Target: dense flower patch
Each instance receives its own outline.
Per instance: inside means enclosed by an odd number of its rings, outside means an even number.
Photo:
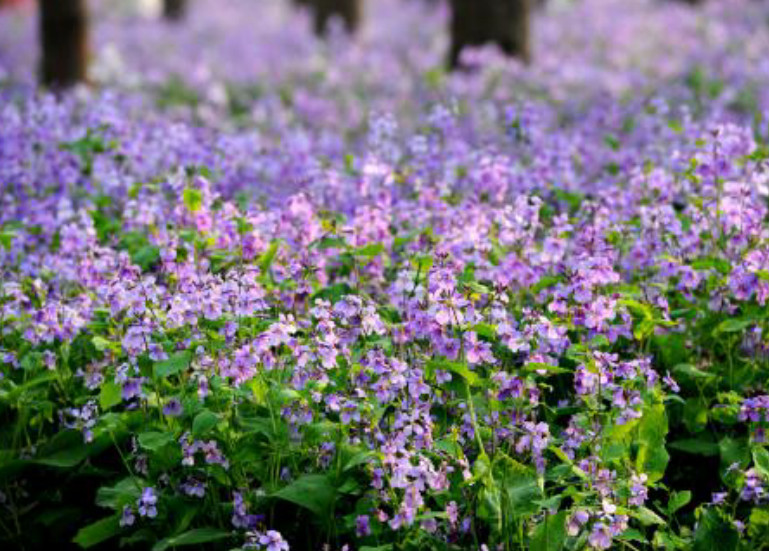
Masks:
[[[276,55],[263,64],[220,66],[221,74],[196,80],[180,59],[149,78],[56,99],[24,89],[24,65],[3,57],[8,75],[0,104],[0,417],[0,517],[3,541],[39,546],[73,540],[82,547],[126,545],[160,551],[182,546],[279,550],[289,549],[761,549],[769,539],[769,479],[766,311],[769,288],[766,87],[766,8],[742,1],[743,13],[714,6],[696,15],[685,7],[622,1],[574,6],[587,25],[573,28],[574,11],[540,15],[541,41],[554,47],[542,60],[566,60],[555,74],[506,62],[491,52],[475,52],[484,69],[448,77],[439,70],[440,48],[433,45],[443,14],[427,16],[420,5],[382,2],[366,43],[335,36],[317,58],[301,17],[261,40],[258,51]],[[248,44],[239,9],[259,11],[235,0],[210,23],[195,19],[175,38],[193,52],[203,31],[232,35],[224,51],[239,52]],[[664,22],[681,33],[655,50],[646,30]],[[411,16],[427,22],[407,38],[389,27]],[[288,17],[286,8],[271,4],[263,26]],[[133,51],[138,67],[165,37]],[[22,37],[28,20],[0,22]]]

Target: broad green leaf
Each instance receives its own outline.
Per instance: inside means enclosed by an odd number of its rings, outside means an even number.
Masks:
[[[89,450],[86,444],[81,439],[80,444],[69,448],[56,451],[48,455],[37,458],[31,461],[36,464],[59,468],[71,468],[77,465],[86,459],[89,455]]]
[[[262,254],[258,260],[258,263],[262,272],[267,272],[270,268],[278,252],[280,243],[278,240],[273,240],[270,244],[269,248]]]
[[[202,206],[203,200],[203,196],[201,191],[193,188],[186,188],[183,192],[183,202],[186,207],[192,212],[196,212],[200,210]]]
[[[101,387],[99,398],[99,405],[102,410],[107,410],[114,406],[119,404],[122,400],[121,396],[122,392],[120,385],[112,382],[106,382]]]
[[[707,456],[717,456],[719,453],[719,448],[718,443],[700,438],[699,438],[677,440],[668,444],[670,448],[685,452],[691,454]]]
[[[727,436],[719,440],[720,458],[720,468],[722,480],[728,483],[729,479],[727,473],[732,465],[736,465],[742,469],[746,468],[750,461],[751,456],[749,446],[746,438],[733,439]]]
[[[139,434],[137,439],[140,446],[145,449],[151,451],[156,451],[169,444],[175,441],[172,434],[165,432],[151,431]]]
[[[686,490],[681,492],[673,492],[670,497],[667,505],[668,513],[672,515],[685,506],[691,501],[692,495],[691,491]]]
[[[720,258],[712,257],[694,260],[691,264],[691,267],[696,270],[701,270],[714,269],[723,275],[727,275],[732,271],[728,261]]]
[[[637,509],[632,510],[630,514],[644,525],[648,526],[651,525],[665,525],[665,520],[652,510],[644,506],[642,506]]]
[[[719,324],[714,331],[714,335],[725,333],[740,332],[756,323],[756,319],[727,319]]]
[[[356,256],[371,257],[377,256],[385,251],[384,243],[378,242],[376,243],[372,243],[356,249],[355,248],[353,252]]]
[[[322,250],[339,248],[337,249],[344,249],[348,246],[344,238],[336,236],[338,237],[325,237],[316,241],[310,246]]]
[[[693,379],[709,380],[715,378],[715,374],[704,371],[690,364],[683,363],[676,365],[673,369],[673,373],[678,376],[684,376]]]
[[[510,514],[515,517],[525,516],[536,512],[538,508],[536,503],[541,497],[541,492],[537,479],[536,471],[532,468],[526,466],[511,458],[505,456],[495,464],[494,471],[496,482],[501,488],[501,501],[506,514]]]
[[[203,437],[206,434],[217,425],[219,421],[219,417],[209,410],[204,410],[197,414],[193,421],[192,429],[193,435],[197,438]]]
[[[426,366],[429,373],[433,373],[437,370],[442,370],[450,372],[460,376],[468,382],[472,386],[476,386],[479,384],[480,380],[477,374],[469,369],[469,367],[464,363],[445,360],[434,359],[428,361]]]
[[[331,285],[324,287],[315,293],[310,297],[313,304],[316,299],[327,300],[333,304],[339,301],[342,297],[356,293],[347,283],[339,283],[337,284]]]
[[[183,546],[197,545],[210,542],[222,540],[231,537],[232,533],[224,530],[212,528],[198,528],[173,536],[168,537],[161,540],[152,547],[152,551],[165,551],[166,549]]]
[[[698,397],[693,397],[686,400],[683,410],[683,421],[690,433],[700,433],[707,427],[709,415],[709,409],[706,401]]]
[[[101,336],[97,335],[92,338],[92,342],[97,350],[101,352],[109,349],[113,347],[113,343],[107,339]]]
[[[703,512],[699,519],[698,526],[695,533],[692,547],[693,551],[733,551],[737,549],[739,541],[739,534],[729,519],[723,518],[718,510],[714,508],[707,508]]]
[[[662,479],[669,460],[669,455],[665,448],[665,441],[668,430],[668,423],[664,405],[657,404],[646,409],[639,421],[639,432],[638,436],[639,446],[636,458],[636,467],[639,471],[647,474],[651,483]]]
[[[336,497],[336,490],[326,475],[314,474],[309,474],[301,477],[287,486],[272,494],[276,498],[293,503],[309,510],[322,519],[326,519],[332,511]]]
[[[188,350],[185,350],[174,353],[171,357],[164,361],[158,362],[154,365],[154,373],[156,377],[163,378],[180,373],[187,369],[190,365],[192,360],[192,352]]]
[[[143,271],[147,271],[160,260],[160,249],[156,246],[148,245],[140,248],[131,254],[131,259],[133,263],[142,268]]]
[[[102,507],[118,510],[124,506],[134,504],[141,494],[144,484],[144,480],[133,477],[128,477],[121,480],[112,486],[99,488],[96,497],[96,504]]]
[[[765,448],[761,447],[755,447],[752,454],[755,466],[758,471],[762,474],[765,479],[769,479],[769,452]]]
[[[554,366],[549,364],[537,362],[531,362],[527,363],[523,366],[526,371],[538,373],[543,372],[553,374],[557,374],[570,373],[573,371],[559,366]]]
[[[554,515],[546,515],[544,520],[536,528],[532,537],[529,548],[532,551],[559,551],[563,548],[566,538],[566,525],[567,511],[562,511]]]
[[[91,548],[108,540],[118,534],[121,529],[119,523],[119,519],[115,516],[110,516],[93,523],[80,529],[72,541],[84,549]]]

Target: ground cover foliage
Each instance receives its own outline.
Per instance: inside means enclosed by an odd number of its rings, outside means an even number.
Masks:
[[[767,234],[769,9],[755,2],[711,3],[700,9],[642,1],[585,0],[575,6],[552,6],[535,20],[535,63],[526,68],[487,49],[469,53],[470,72],[444,73],[446,13],[416,2],[372,1],[367,26],[354,41],[338,33],[321,43],[309,30],[309,19],[281,1],[199,0],[186,23],[175,28],[104,10],[96,29],[95,87],[56,98],[33,90],[33,58],[33,20],[27,15],[0,13],[0,461],[0,540],[14,548],[133,548],[401,550],[414,549],[637,549],[754,550],[769,546],[768,353],[769,242]]]

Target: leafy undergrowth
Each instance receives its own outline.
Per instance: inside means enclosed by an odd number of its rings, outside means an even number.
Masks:
[[[319,209],[303,195],[295,195],[281,208],[239,207],[219,196],[202,173],[191,169],[173,185],[133,185],[127,204],[154,205],[156,217],[136,217],[123,201],[104,195],[83,198],[89,206],[64,223],[6,224],[2,305],[3,527],[7,538],[22,537],[41,545],[77,526],[74,541],[85,548],[112,541],[160,550],[190,545],[276,549],[350,545],[362,549],[458,549],[481,545],[534,549],[631,548],[757,549],[767,541],[769,456],[764,444],[769,402],[766,394],[765,300],[769,294],[769,253],[765,232],[766,203],[747,184],[764,161],[762,150],[741,129],[724,125],[696,144],[699,149],[682,173],[670,174],[648,167],[599,201],[566,192],[532,192],[509,200],[491,193],[441,196],[432,189],[387,189],[376,204],[362,205],[349,214]],[[81,170],[89,172],[94,156],[109,154],[103,140],[91,136],[68,149],[84,154]]]
[[[486,51],[469,56],[479,69],[447,76],[435,37],[443,21],[412,2],[376,1],[370,35],[356,43],[337,35],[322,47],[299,23],[274,31],[289,10],[243,0],[215,0],[174,33],[159,24],[135,45],[136,27],[114,35],[127,67],[154,67],[140,91],[121,85],[52,98],[3,79],[0,90],[0,538],[3,548],[221,549],[386,551],[488,549],[550,551],[596,549],[760,550],[769,547],[769,393],[769,318],[768,147],[765,7],[745,0],[738,11],[712,3],[698,11],[646,0],[589,0],[539,17],[542,51],[529,69]],[[15,76],[33,66],[14,59],[29,49],[4,49],[0,61]],[[224,43],[222,51],[197,67],[213,36]],[[163,57],[170,35],[182,46]]]

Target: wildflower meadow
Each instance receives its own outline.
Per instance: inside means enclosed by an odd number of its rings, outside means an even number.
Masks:
[[[749,0],[551,0],[529,4],[526,49],[473,43],[448,59],[458,31],[456,0],[368,0],[355,18],[312,19],[325,0],[190,0],[185,13],[166,18],[135,2],[89,2],[87,78],[62,87],[60,58],[40,85],[41,27],[48,1],[0,3],[0,549],[409,551],[622,550],[760,551],[769,546],[769,2]]]

